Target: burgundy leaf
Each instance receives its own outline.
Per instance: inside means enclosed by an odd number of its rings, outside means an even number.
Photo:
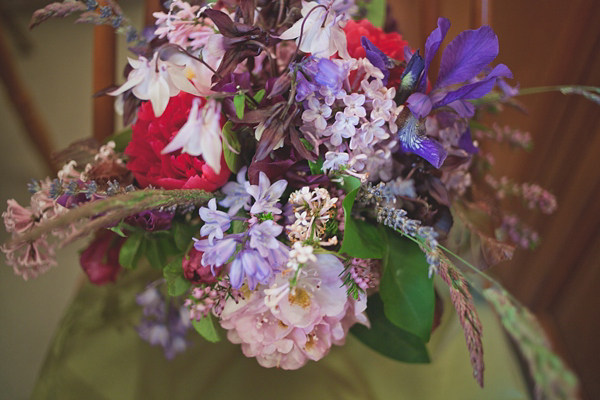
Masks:
[[[296,128],[291,124],[288,129],[291,143],[294,148],[299,154],[302,158],[313,162],[316,160],[316,156],[307,149],[300,139],[300,134]]]
[[[285,130],[284,129],[283,123],[279,118],[274,118],[270,123],[264,130],[262,134],[261,138],[258,143],[255,158],[258,161],[264,159],[284,137]]]
[[[228,15],[221,11],[212,9],[210,8],[206,8],[203,13],[209,18],[210,18],[217,27],[222,35],[226,37],[233,37],[238,36],[238,32],[234,23]]]

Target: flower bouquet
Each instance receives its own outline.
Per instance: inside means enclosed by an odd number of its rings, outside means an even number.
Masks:
[[[214,343],[223,335],[265,368],[297,369],[325,357],[333,346],[343,345],[349,331],[370,348],[395,360],[414,363],[429,362],[426,344],[439,321],[440,306],[436,300],[435,276],[446,285],[462,326],[476,381],[483,386],[484,369],[481,325],[470,290],[476,290],[491,304],[528,362],[539,398],[569,398],[577,389],[576,379],[549,348],[543,332],[532,315],[484,271],[490,266],[510,258],[516,246],[534,247],[539,237],[533,230],[499,207],[499,201],[508,195],[522,199],[526,208],[552,214],[557,205],[554,196],[536,185],[493,179],[489,172],[494,162],[478,145],[487,139],[529,149],[532,140],[520,131],[484,125],[480,118],[508,106],[520,107],[514,97],[527,92],[508,85],[512,73],[506,65],[490,66],[498,54],[498,38],[489,26],[462,32],[440,51],[451,22],[441,17],[421,52],[411,47],[399,34],[382,31],[368,20],[373,14],[384,15],[385,4],[348,1],[221,1],[203,6],[175,0],[155,15],[156,28],[138,33],[114,1],[66,1],[45,7],[33,14],[32,27],[52,17],[81,13],[77,22],[112,25],[132,46],[124,84],[99,93],[117,97],[116,107],[128,127],[103,143],[86,140],[74,144],[55,156],[64,165],[56,177],[30,183],[31,204],[25,208],[11,199],[2,217],[13,239],[1,248],[16,273],[29,280],[55,265],[54,248],[91,235],[91,241],[80,255],[81,266],[92,283],[104,286],[147,268],[160,276],[136,296],[144,314],[136,329],[143,340],[163,347],[167,359],[187,350],[190,329]],[[599,103],[598,88],[561,86],[562,93],[579,93]],[[438,50],[442,56],[436,80],[430,66]]]

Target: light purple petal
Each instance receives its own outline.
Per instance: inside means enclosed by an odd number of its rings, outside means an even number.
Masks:
[[[428,69],[451,25],[449,20],[445,18],[439,18],[437,22],[438,26],[429,36],[426,41],[425,48],[425,68],[419,84],[419,92],[425,92],[427,81]]]
[[[238,289],[242,286],[244,278],[244,273],[241,261],[239,257],[232,262],[229,277],[230,275],[230,280],[231,284],[234,289]]]
[[[433,108],[438,108],[459,99],[477,99],[483,97],[492,90],[498,77],[505,77],[512,78],[512,74],[509,68],[503,64],[498,64],[487,77],[480,81],[470,84],[465,85],[454,91],[447,93],[443,99],[434,104]]]
[[[493,61],[498,54],[499,50],[497,37],[493,30],[488,26],[483,26],[476,30],[469,30],[461,32],[445,49],[442,56],[440,68],[435,88],[443,87],[454,84],[465,82],[471,79],[481,72],[483,68]]]
[[[432,108],[432,102],[429,96],[423,93],[417,92],[411,94],[407,100],[406,103],[408,107],[415,116],[420,119],[427,115],[431,112]]]
[[[446,105],[453,109],[460,117],[467,118],[473,117],[475,113],[475,106],[471,103],[465,100],[456,100]]]
[[[469,127],[461,136],[458,143],[459,148],[464,149],[467,153],[471,154],[475,154],[479,152],[479,148],[474,146]]]

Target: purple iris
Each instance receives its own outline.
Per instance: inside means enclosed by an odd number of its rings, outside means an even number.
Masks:
[[[381,70],[384,76],[382,82],[384,86],[387,84],[390,74],[389,70],[395,66],[394,60],[391,59],[376,46],[366,37],[362,36],[360,40],[362,46],[365,50],[367,58],[371,64]]]
[[[465,100],[481,98],[491,91],[499,77],[512,78],[512,73],[506,65],[500,64],[495,67],[482,79],[476,80],[477,75],[481,73],[496,57],[499,51],[497,36],[489,26],[483,26],[476,30],[469,30],[461,32],[444,50],[437,80],[431,91],[426,94],[427,79],[428,69],[450,27],[450,22],[444,18],[439,18],[437,27],[427,39],[425,47],[425,67],[418,86],[418,92],[413,93],[407,100],[408,107],[417,118],[422,118],[429,114],[432,110],[444,106],[449,106],[462,117],[471,117],[474,113],[474,106]],[[453,90],[446,89],[452,85],[460,84],[466,82],[471,82]]]
[[[403,151],[418,154],[438,169],[443,163],[447,154],[444,148],[437,142],[424,136],[420,120],[429,114],[432,110],[445,106],[452,108],[462,118],[474,116],[474,106],[465,100],[479,99],[490,92],[500,77],[512,77],[511,71],[503,64],[496,65],[482,80],[476,77],[495,59],[499,51],[497,36],[489,26],[484,26],[476,30],[468,30],[461,33],[444,49],[437,80],[430,92],[426,94],[428,69],[450,27],[450,22],[444,18],[439,18],[437,27],[426,40],[423,72],[417,86],[417,90],[408,97],[406,103],[411,112],[410,115],[404,115],[398,134]],[[465,147],[471,133],[467,133],[462,142]],[[451,85],[464,84],[458,88],[448,89]],[[467,151],[474,151],[472,144]],[[410,58],[419,57],[417,53]]]

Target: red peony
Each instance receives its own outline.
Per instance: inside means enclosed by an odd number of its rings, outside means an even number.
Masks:
[[[133,134],[132,139],[124,153],[130,157],[126,167],[132,171],[140,186],[145,187],[151,185],[168,189],[202,189],[208,191],[213,191],[221,187],[228,181],[230,174],[223,155],[221,159],[221,170],[218,175],[204,162],[203,158],[180,153],[179,151],[167,154],[161,154],[162,149],[170,142],[187,120],[192,103],[196,96],[182,92],[178,95],[170,98],[167,108],[159,118],[155,117],[150,101],[143,103],[138,111],[137,120],[133,126]],[[201,98],[202,107],[207,100]]]
[[[408,45],[408,42],[404,41],[401,35],[395,32],[389,33],[384,33],[382,29],[374,27],[369,20],[364,19],[359,21],[349,20],[344,28],[346,35],[348,51],[351,57],[356,58],[362,58],[366,57],[365,51],[361,44],[360,40],[362,36],[366,37],[378,48],[389,57],[400,62],[404,60],[404,47]]]
[[[382,29],[374,27],[369,20],[364,19],[357,22],[358,21],[349,20],[344,29],[346,35],[348,50],[351,57],[356,58],[362,58],[366,57],[366,53],[360,42],[361,37],[365,36],[386,55],[395,60],[400,61],[404,61],[404,47],[408,45],[408,42],[404,41],[401,35],[395,32],[389,33],[385,33]],[[398,87],[401,82],[401,76],[404,70],[404,67],[397,67],[390,70],[390,76],[388,80],[387,87]]]
[[[214,284],[219,280],[212,274],[210,266],[202,266],[201,260],[204,253],[192,248],[189,254],[188,253],[189,258],[184,258],[182,262],[182,266],[185,278],[194,284]],[[222,267],[218,267],[214,269],[217,276],[221,273]]]
[[[94,239],[80,255],[80,263],[85,273],[92,284],[101,285],[116,281],[117,276],[121,269],[119,262],[119,252],[126,239],[108,230],[102,229],[97,232]]]

